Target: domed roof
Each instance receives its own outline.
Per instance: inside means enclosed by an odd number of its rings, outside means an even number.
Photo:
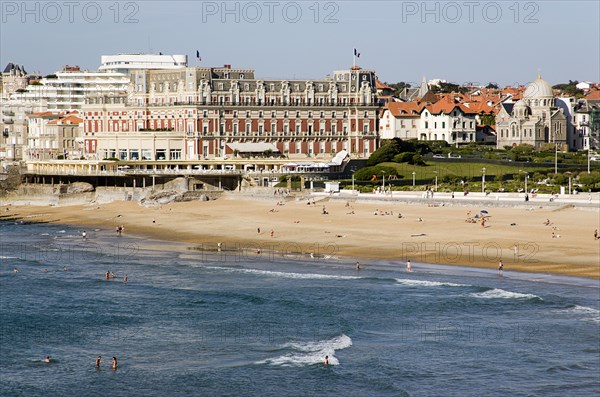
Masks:
[[[536,98],[536,99],[543,98],[553,98],[553,90],[550,84],[541,78],[541,74],[538,74],[538,79],[535,81],[528,84],[524,94],[524,98],[529,98],[527,99]]]
[[[527,106],[527,105],[523,99],[519,99],[513,106],[513,109],[518,108],[526,108]]]

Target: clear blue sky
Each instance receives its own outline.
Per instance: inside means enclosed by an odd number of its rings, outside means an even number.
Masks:
[[[198,64],[195,58],[196,50],[201,52],[203,66],[220,66],[225,64],[256,69],[258,76],[264,78],[322,78],[333,71],[352,66],[353,47],[361,53],[357,65],[376,70],[381,80],[389,82],[403,81],[419,83],[424,74],[428,78],[442,78],[455,83],[473,82],[485,84],[492,81],[502,85],[524,83],[535,80],[539,68],[544,79],[554,84],[570,79],[600,81],[600,7],[598,1],[458,1],[454,2],[388,1],[240,1],[66,1],[0,1],[0,61],[2,68],[9,62],[23,64],[27,70],[49,74],[68,64],[95,71],[100,63],[100,56],[125,52],[161,52],[165,54],[188,54],[191,67]]]

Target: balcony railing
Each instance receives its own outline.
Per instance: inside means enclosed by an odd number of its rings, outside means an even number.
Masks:
[[[290,102],[286,103],[270,102],[224,102],[182,101],[174,101],[176,102],[156,103],[146,103],[141,105],[133,104],[130,106],[147,107],[186,106],[198,106],[221,107],[274,107],[297,108],[315,108],[322,107],[333,108],[331,107],[345,108],[358,106],[363,107],[379,107],[381,106],[379,102],[371,102],[365,103],[361,102],[355,103],[318,103],[300,103]]]

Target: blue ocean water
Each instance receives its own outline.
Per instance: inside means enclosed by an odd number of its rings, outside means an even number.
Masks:
[[[0,222],[0,396],[101,396],[305,396],[324,395],[367,396],[600,396],[600,289],[598,281],[507,272],[501,277],[492,271],[413,263],[413,273],[406,273],[399,262],[366,262],[358,272],[352,263],[333,259],[232,252],[199,252],[177,245],[114,235],[109,231],[89,229],[85,240],[75,228],[46,224],[19,224]],[[109,368],[112,355],[117,357],[120,365],[115,372]],[[104,356],[99,370],[93,364],[98,355]],[[117,278],[105,280],[105,272],[114,272]],[[53,358],[50,364],[39,361],[49,355]],[[323,366],[324,355],[328,355],[330,366]]]

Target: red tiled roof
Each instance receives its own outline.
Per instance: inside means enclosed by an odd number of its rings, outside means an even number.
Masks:
[[[590,92],[585,98],[585,99],[590,100],[600,100],[600,90],[590,90]]]
[[[386,105],[386,108],[388,108],[394,117],[418,117],[426,104],[419,102],[391,102]]]
[[[378,80],[376,80],[376,89],[385,89],[394,90],[394,88],[387,85],[383,83],[382,83]]]

